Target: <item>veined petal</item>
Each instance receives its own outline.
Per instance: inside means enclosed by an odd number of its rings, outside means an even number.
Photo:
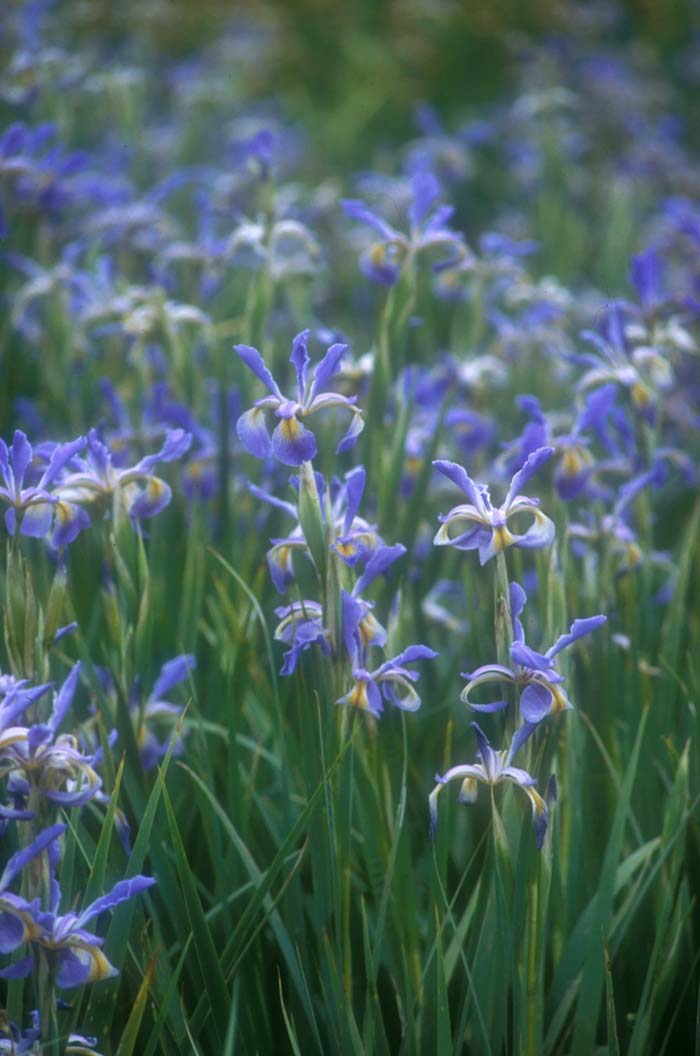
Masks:
[[[304,462],[313,459],[317,452],[317,444],[313,433],[305,428],[295,417],[281,419],[274,431],[272,437],[272,450],[276,457],[286,465],[298,467]]]
[[[40,538],[46,535],[51,527],[53,516],[53,507],[51,502],[40,502],[31,505],[26,508],[22,517],[20,531],[21,534],[33,538]]]
[[[539,724],[550,711],[553,699],[551,690],[541,682],[532,682],[525,687],[520,698],[520,708],[521,714],[526,723],[533,725]]]
[[[452,509],[441,518],[441,525],[433,540],[433,544],[438,546],[453,545],[460,549],[475,549],[482,545],[484,538],[490,539],[492,532],[490,523],[474,505],[460,505]],[[456,536],[450,536],[450,527],[461,522],[465,522],[474,526],[468,531]]]
[[[262,357],[258,350],[250,346],[241,344],[234,346],[234,350],[248,367],[265,386],[277,397],[282,401],[284,398],[277,384],[266,366]]]
[[[262,459],[270,455],[272,447],[265,421],[265,412],[263,408],[254,407],[242,415],[238,420],[236,429],[239,440],[246,451],[255,457]]]

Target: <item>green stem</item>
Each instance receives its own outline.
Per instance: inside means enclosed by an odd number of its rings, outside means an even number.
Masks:
[[[538,996],[538,888],[536,876],[529,883],[529,920],[528,957],[526,991],[526,1056],[537,1056],[541,1050],[538,1039],[538,1017],[539,1013]]]

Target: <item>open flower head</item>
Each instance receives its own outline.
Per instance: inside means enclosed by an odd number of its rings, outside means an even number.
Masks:
[[[310,330],[304,330],[294,338],[290,360],[296,370],[297,382],[296,398],[287,398],[282,393],[259,352],[251,346],[237,344],[234,349],[246,365],[269,390],[270,395],[257,400],[252,408],[240,417],[237,424],[237,434],[246,451],[258,458],[265,458],[272,454],[286,465],[297,466],[314,458],[317,452],[316,436],[302,423],[304,419],[325,408],[338,407],[349,410],[352,415],[351,425],[336,447],[337,453],[350,450],[365,425],[361,412],[355,405],[357,397],[348,397],[327,390],[329,383],[338,370],[347,346],[339,343],[331,345],[309,378],[308,367],[310,360],[307,347]],[[270,410],[279,421],[270,437],[265,422],[265,416]]]
[[[455,507],[440,517],[441,526],[434,538],[434,544],[440,546],[450,545],[462,550],[477,550],[482,565],[500,552],[510,547],[538,549],[551,545],[555,535],[554,523],[539,510],[539,500],[526,497],[519,492],[539,467],[555,453],[553,447],[542,447],[533,452],[513,477],[503,504],[499,508],[492,505],[488,488],[473,481],[462,466],[452,462],[439,460],[434,463],[438,471],[458,486],[471,501]],[[509,518],[521,514],[531,515],[532,522],[524,533],[513,532],[508,525]]]

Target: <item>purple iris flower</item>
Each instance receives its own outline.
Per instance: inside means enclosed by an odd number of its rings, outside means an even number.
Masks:
[[[12,536],[18,531],[25,536],[40,538],[51,533],[50,543],[55,550],[73,541],[79,532],[90,523],[87,514],[67,498],[56,493],[56,486],[64,469],[74,456],[85,447],[86,441],[82,436],[68,443],[55,445],[45,468],[40,472],[35,467],[35,453],[25,434],[17,429],[10,449],[0,438],[0,475],[4,483],[0,488],[0,499],[9,505],[5,515],[5,526]],[[25,487],[25,478],[33,474],[37,483]]]
[[[516,731],[510,748],[506,751],[495,751],[476,722],[472,726],[476,734],[478,763],[454,766],[443,775],[436,774],[436,785],[429,797],[431,837],[434,836],[437,824],[437,803],[438,797],[445,785],[454,780],[462,782],[458,801],[469,804],[475,802],[478,792],[478,784],[482,783],[491,787],[502,782],[509,782],[521,788],[527,796],[531,805],[533,822],[538,849],[542,848],[548,825],[551,801],[556,797],[556,785],[551,781],[546,800],[535,789],[536,779],[524,770],[512,765],[512,759],[534,730],[533,726],[523,725]]]
[[[247,366],[272,394],[256,401],[253,408],[242,415],[237,422],[238,437],[246,451],[258,458],[266,458],[272,453],[284,464],[296,467],[316,456],[317,446],[314,434],[303,425],[301,420],[327,407],[340,407],[350,410],[353,416],[350,427],[336,449],[338,453],[351,449],[364,426],[361,411],[355,406],[356,398],[326,391],[328,383],[338,370],[347,345],[335,344],[330,347],[315,369],[309,384],[307,374],[310,358],[306,349],[310,330],[304,330],[294,338],[290,360],[295,368],[297,376],[297,399],[288,399],[283,395],[256,348],[245,345],[234,345],[235,350]],[[270,439],[265,423],[265,413],[271,410],[279,421]]]
[[[39,912],[39,900],[30,902],[8,890],[9,886],[29,863],[51,845],[66,830],[66,825],[58,824],[42,831],[30,845],[11,856],[0,878],[0,953],[9,955],[25,943],[37,939],[40,933],[40,927],[37,919]],[[8,979],[27,974],[32,966],[32,958],[28,957],[0,972],[0,977]]]
[[[52,713],[47,723],[36,723],[28,728],[20,727],[5,731],[0,748],[0,773],[11,775],[11,793],[23,810],[33,790],[53,803],[66,807],[78,806],[97,796],[102,786],[101,779],[94,769],[96,756],[84,754],[73,734],[59,734],[59,729],[72,704],[80,672],[80,663],[76,663],[55,696]]]
[[[141,713],[136,737],[144,769],[152,769],[167,752],[171,742],[171,737],[160,742],[152,727],[167,723],[173,724],[182,713],[182,707],[167,701],[166,697],[174,687],[188,679],[190,673],[196,666],[196,658],[190,654],[180,654],[163,665]],[[181,742],[175,744],[174,750],[176,754],[182,750]],[[137,700],[135,712],[139,713]]]
[[[490,683],[509,683],[523,688],[520,697],[520,712],[525,723],[535,726],[551,713],[572,709],[572,705],[563,687],[564,677],[556,670],[556,658],[560,652],[581,638],[591,633],[607,621],[604,614],[574,621],[568,634],[562,635],[544,654],[537,652],[525,643],[523,626],[519,618],[527,601],[527,595],[519,583],[510,583],[510,602],[514,640],[510,650],[512,669],[498,664],[483,666],[470,673],[462,673],[468,682],[461,694],[461,700],[473,710],[488,713],[499,711],[507,706],[507,701],[501,700],[485,704],[476,704],[469,699],[470,694],[477,686]]]
[[[441,525],[434,539],[434,544],[440,546],[452,545],[461,550],[478,550],[480,562],[483,565],[498,553],[512,546],[527,549],[539,549],[551,545],[555,535],[554,523],[539,510],[539,501],[519,494],[519,490],[554,452],[553,447],[542,447],[533,452],[513,477],[502,507],[492,507],[488,489],[485,485],[475,483],[460,465],[447,461],[435,461],[434,466],[464,492],[470,500],[469,504],[459,505],[440,517]],[[508,527],[508,519],[512,516],[525,513],[533,516],[533,522],[523,534],[513,534]],[[450,529],[456,525],[460,528],[459,534],[450,537]]]
[[[181,457],[190,448],[191,436],[182,429],[168,430],[163,445],[159,451],[140,460],[132,467],[118,468],[114,465],[114,458],[111,449],[100,439],[96,430],[92,429],[88,434],[86,457],[76,456],[72,463],[72,470],[60,483],[59,495],[62,499],[77,503],[91,503],[102,497],[122,496],[132,520],[138,520],[152,517],[161,511],[170,501],[172,493],[169,485],[150,472],[157,462],[171,462]]]
[[[343,638],[352,669],[353,686],[337,703],[350,705],[380,717],[384,700],[403,710],[414,711],[420,707],[421,700],[413,687],[419,676],[417,672],[409,670],[405,665],[424,659],[433,659],[439,654],[425,645],[413,645],[372,670],[368,670],[367,651],[370,646],[383,646],[386,642],[386,632],[372,614],[372,606],[359,595],[377,577],[405,552],[405,548],[398,543],[395,547],[382,547],[372,555],[352,594],[342,591]]]
[[[453,266],[467,253],[462,234],[449,227],[448,223],[454,212],[453,206],[435,206],[441,192],[439,182],[431,172],[425,169],[420,169],[413,174],[411,183],[412,199],[408,212],[410,229],[408,235],[392,226],[359,199],[345,199],[341,203],[347,216],[368,226],[380,236],[361,257],[360,266],[364,274],[373,281],[390,286],[396,284],[404,266],[423,250],[438,247],[451,251],[447,260],[435,266],[440,268]]]
[[[61,916],[57,912],[60,895],[58,884],[54,882],[52,889],[52,905],[50,911],[44,912],[33,906],[33,928],[23,941],[29,941],[55,953],[56,962],[56,985],[63,990],[115,976],[119,973],[102,952],[103,939],[85,929],[84,925],[104,911],[113,908],[149,888],[156,882],[154,878],[139,875],[130,879],[118,882],[110,893],[95,900],[80,913],[70,912]],[[27,976],[33,967],[33,957],[24,958],[2,974],[6,977],[12,971],[12,977]],[[53,839],[66,827],[56,825]]]
[[[283,665],[280,671],[281,675],[291,675],[295,670],[302,653],[317,644],[324,655],[329,655],[331,650],[327,632],[323,625],[323,609],[320,603],[310,600],[294,601],[288,606],[278,607],[274,611],[280,621],[274,633],[275,640],[282,642],[290,647],[283,657]]]
[[[334,540],[329,547],[348,567],[354,567],[362,559],[383,543],[374,526],[358,515],[358,509],[363,495],[366,479],[366,471],[361,465],[346,473],[342,482],[335,478],[331,483],[331,501],[330,512]],[[282,594],[294,577],[293,556],[294,552],[301,552],[310,558],[310,552],[299,521],[298,509],[294,504],[279,499],[262,488],[249,484],[248,489],[256,497],[294,518],[297,523],[284,537],[271,539],[272,545],[266,556],[271,577],[277,590]],[[320,474],[315,474],[320,497],[325,493],[325,483]]]

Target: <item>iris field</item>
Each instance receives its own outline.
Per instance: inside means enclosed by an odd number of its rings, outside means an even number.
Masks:
[[[690,5],[535,3],[531,5],[349,4],[95,3],[25,0],[0,11],[0,462],[2,635],[0,649],[0,1047],[2,1055],[467,1054],[554,1056],[700,1054],[700,501],[700,105],[700,72]]]

